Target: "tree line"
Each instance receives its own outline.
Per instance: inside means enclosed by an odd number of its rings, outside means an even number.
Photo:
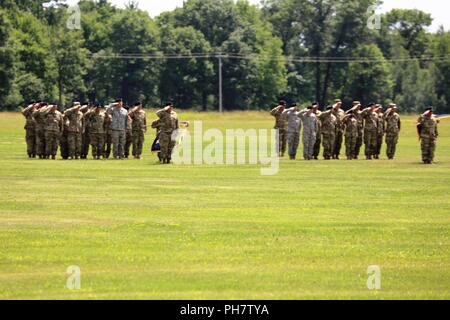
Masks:
[[[57,102],[63,106],[70,106],[74,100],[106,103],[120,97],[130,104],[140,100],[147,106],[158,106],[171,99],[178,108],[193,108],[204,111],[218,108],[218,54],[223,55],[223,102],[226,110],[266,109],[280,99],[290,102],[318,101],[323,106],[336,97],[348,105],[355,99],[367,105],[370,101],[386,104],[394,100],[403,112],[416,112],[431,104],[440,112],[450,112],[450,33],[442,28],[433,33],[426,31],[433,21],[430,15],[418,10],[395,9],[381,16],[379,28],[369,28],[367,23],[374,13],[367,9],[377,4],[378,0],[263,0],[260,6],[251,5],[245,0],[187,0],[182,7],[162,14],[153,19],[145,12],[138,9],[137,1],[130,1],[125,9],[116,8],[106,0],[83,0],[79,2],[81,29],[67,28],[67,22],[73,14],[64,1],[32,0],[1,0],[0,8],[0,110],[14,110],[37,98]]]

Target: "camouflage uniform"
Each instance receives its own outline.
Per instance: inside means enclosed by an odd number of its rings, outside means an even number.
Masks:
[[[309,160],[313,159],[314,147],[316,140],[316,135],[318,131],[318,121],[317,117],[314,112],[309,113],[308,110],[303,110],[299,113],[302,120],[303,126],[303,154],[305,160]]]
[[[279,156],[283,158],[286,151],[287,141],[287,122],[285,117],[283,114],[282,106],[279,106],[271,110],[270,114],[275,117],[276,120],[274,129],[278,130],[279,134],[278,145]]]
[[[103,110],[96,111],[95,109],[88,112],[85,116],[87,121],[89,125],[90,138],[89,138],[92,148],[92,154],[94,159],[100,159],[103,155],[104,144],[105,134],[105,119],[106,115]]]
[[[35,110],[32,115],[35,121],[35,126],[36,148],[36,154],[40,157],[38,158],[43,158],[45,155],[46,150],[45,133],[45,129],[43,116],[42,114],[39,108],[39,110]]]
[[[333,109],[332,112],[333,114],[336,118],[336,133],[333,156],[332,154],[333,159],[339,159],[340,153],[342,147],[343,137],[343,128],[342,121],[345,116],[345,112],[341,109]]]
[[[377,141],[375,151],[375,159],[379,159],[381,152],[383,141],[385,129],[383,115],[383,113],[379,111],[378,114],[378,118],[377,137]]]
[[[313,154],[313,158],[317,160],[320,153],[320,148],[322,141],[322,124],[320,119],[321,111],[317,110],[315,113],[318,119],[318,131],[316,134],[316,142],[315,142]]]
[[[438,121],[433,117],[423,115],[418,119],[418,123],[421,127],[421,134],[420,132],[421,144],[422,158],[423,162],[427,164],[431,164],[434,160],[435,151],[436,147],[436,142],[438,135],[438,130],[437,125]]]
[[[46,153],[45,151],[46,158],[52,157],[55,160],[57,152],[58,149],[60,136],[63,130],[63,115],[57,110],[52,113],[51,108],[47,107],[40,111],[43,116],[44,120],[45,135],[46,145]]]
[[[132,119],[128,116],[127,124],[128,122],[126,133],[126,137],[125,141],[124,152],[125,158],[129,158],[130,153],[130,149],[133,142],[132,136],[132,132],[131,128],[132,124]]]
[[[356,142],[354,154],[354,159],[357,159],[359,156],[361,147],[363,143],[363,139],[364,133],[363,135],[364,125],[364,120],[362,116],[361,111],[356,111],[355,109],[354,114],[354,116],[357,121],[358,125]]]
[[[330,160],[333,155],[335,150],[336,132],[337,119],[334,114],[330,111],[326,111],[319,116],[319,118],[322,124],[322,129],[321,129],[323,137],[323,143],[324,151],[323,155],[326,160]]]
[[[83,123],[82,118],[83,120],[83,114],[76,106],[65,111],[65,115],[69,120],[68,135],[69,157],[72,159],[78,159],[81,157],[82,147]]]
[[[70,123],[68,118],[64,115],[63,118],[63,131],[61,135],[60,142],[60,151],[62,159],[67,160],[69,157],[68,135],[69,123]]]
[[[359,136],[359,122],[357,118],[353,115],[350,115],[345,117],[343,122],[345,130],[345,135],[346,155],[348,160],[357,159],[356,150],[357,141]]]
[[[103,156],[106,160],[110,157],[112,148],[111,149],[112,143],[112,131],[111,127],[112,123],[112,118],[110,114],[106,113],[105,116],[105,126],[104,143]]]
[[[178,129],[178,119],[177,114],[173,111],[170,113],[165,110],[167,109],[162,109],[157,112],[157,117],[161,120],[160,125],[160,139],[161,153],[161,157],[164,163],[170,163],[171,159],[172,152],[175,145],[175,141],[173,141],[172,136],[173,132]]]
[[[22,111],[23,116],[26,118],[26,123],[24,128],[26,132],[26,137],[25,137],[27,145],[27,153],[30,158],[35,158],[36,156],[36,123],[33,117],[33,109],[34,105],[30,105]]]
[[[388,159],[393,159],[395,155],[396,151],[396,146],[398,142],[399,137],[399,133],[401,129],[401,122],[399,114],[393,111],[387,111],[384,116],[384,120],[386,123],[386,135],[387,155]]]
[[[143,147],[145,140],[145,134],[147,130],[146,114],[144,110],[135,110],[130,113],[130,117],[132,120],[132,135],[133,151],[133,155],[136,159],[140,159],[142,155]]]
[[[370,109],[366,109],[360,113],[364,120],[364,132],[365,154],[367,159],[370,160],[375,155],[377,143],[378,123],[378,117],[377,113]]]
[[[106,112],[111,115],[112,119],[111,126],[112,134],[113,154],[115,159],[123,159],[125,155],[126,129],[127,131],[129,123],[128,111],[122,107],[119,108],[115,106],[111,106],[107,108]]]
[[[83,129],[82,130],[81,146],[80,157],[82,159],[87,159],[89,153],[90,139],[90,124],[88,120],[87,122],[84,116],[92,110],[87,106],[84,107],[79,110],[83,113],[82,124]]]
[[[295,160],[299,144],[300,136],[301,124],[300,113],[292,109],[288,109],[283,112],[283,116],[287,119],[287,137],[288,153],[291,160]]]

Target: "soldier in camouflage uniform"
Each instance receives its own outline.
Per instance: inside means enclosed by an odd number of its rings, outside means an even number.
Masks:
[[[385,130],[383,114],[381,105],[377,104],[376,107],[375,112],[378,114],[377,140],[374,157],[375,159],[379,159],[381,152],[383,141]]]
[[[387,156],[389,160],[394,159],[396,151],[396,146],[398,142],[400,130],[401,130],[401,120],[399,115],[397,112],[397,106],[394,104],[390,104],[388,109],[384,114],[383,118],[386,124],[386,134]]]
[[[132,131],[133,155],[135,159],[141,159],[142,155],[143,147],[145,140],[145,134],[147,131],[147,125],[146,114],[143,108],[143,103],[137,102],[134,109],[130,112],[129,116],[132,121],[131,127]]]
[[[283,116],[283,112],[285,111],[286,106],[286,102],[284,101],[280,101],[279,105],[275,108],[271,110],[270,114],[274,117],[275,117],[275,125],[274,129],[278,130],[279,135],[278,138],[278,152],[280,157],[284,157],[285,151],[286,153],[287,137],[287,122],[285,116]]]
[[[168,103],[165,108],[158,111],[157,114],[158,118],[161,120],[160,127],[160,136],[161,156],[163,163],[168,164],[171,162],[171,158],[173,149],[175,145],[175,142],[172,136],[175,130],[178,130],[178,118],[177,114],[173,110],[173,105],[170,103]]]
[[[364,129],[364,120],[361,114],[361,103],[358,101],[354,101],[353,104],[353,108],[351,109],[354,116],[358,123],[358,132],[353,159],[358,159],[360,152],[361,147],[363,143]]]
[[[82,134],[81,145],[80,158],[83,159],[87,159],[89,153],[90,141],[90,125],[89,121],[86,121],[84,115],[86,115],[89,111],[93,110],[92,109],[89,103],[85,103],[80,109],[83,115],[82,122]]]
[[[39,103],[35,103],[33,102],[26,108],[22,111],[23,116],[26,118],[26,123],[24,128],[26,132],[26,137],[25,137],[27,145],[27,153],[30,159],[31,158],[35,158],[36,156],[36,123],[33,117],[33,112],[36,110]]]
[[[303,127],[303,151],[305,160],[313,160],[314,147],[316,140],[316,135],[318,131],[318,121],[317,117],[313,111],[313,107],[311,106],[306,109],[300,111],[300,118],[302,119]]]
[[[345,116],[345,112],[341,109],[342,105],[342,101],[340,99],[336,99],[333,108],[332,112],[336,118],[337,121],[336,126],[336,135],[334,147],[334,150],[332,158],[335,159],[339,160],[340,152],[342,147],[343,137],[343,130],[342,121]]]
[[[111,105],[107,108],[106,112],[111,115],[112,119],[111,125],[113,150],[114,159],[119,160],[124,159],[125,157],[126,130],[128,129],[129,121],[128,112],[123,106],[123,99],[117,99],[115,103]]]
[[[377,142],[378,124],[378,115],[375,111],[375,103],[370,103],[367,108],[360,113],[364,120],[364,132],[365,154],[367,160],[371,160],[374,155],[375,155],[376,151]]]
[[[345,131],[345,138],[346,152],[347,160],[357,159],[356,153],[356,147],[357,141],[359,134],[358,129],[359,131],[359,123],[357,119],[353,113],[356,111],[350,110],[343,120],[343,123]]]
[[[125,144],[124,149],[124,154],[126,159],[128,159],[130,154],[130,150],[132,145],[133,140],[132,137],[132,120],[130,116],[128,115],[127,123],[126,136]],[[128,106],[124,108],[128,111],[128,114],[130,112],[130,108]]]
[[[41,109],[48,106],[48,104],[46,103],[41,103],[40,106],[33,111],[32,115],[35,121],[35,126],[36,148],[36,155],[41,159],[45,158],[46,147],[45,136],[45,128],[43,116],[39,109]]]
[[[85,114],[85,118],[87,123],[89,127],[90,137],[89,139],[92,147],[92,152],[94,160],[100,160],[103,155],[103,151],[104,147],[106,114],[103,106],[96,104],[94,109],[89,111]]]
[[[334,144],[336,139],[336,130],[337,120],[335,116],[332,112],[332,107],[328,107],[325,112],[321,113],[319,117],[322,126],[321,130],[323,137],[323,145],[324,151],[323,155],[325,160],[329,160],[332,158],[335,148]]]
[[[53,104],[39,110],[44,120],[44,124],[46,147],[45,158],[48,159],[51,157],[55,161],[59,144],[59,140],[63,129],[63,116],[57,109],[57,104]]]
[[[423,159],[424,164],[432,164],[434,160],[436,146],[436,142],[438,135],[438,130],[437,125],[439,121],[433,116],[433,109],[431,108],[427,108],[426,112],[419,117],[417,127],[418,127],[418,131],[421,141],[422,161]]]
[[[65,111],[64,115],[69,119],[68,137],[69,153],[69,159],[78,159],[81,157],[82,147],[83,123],[83,113],[80,111],[81,107],[80,103],[76,102],[73,107]]]
[[[112,127],[111,129],[112,121],[112,116],[106,112],[105,117],[105,127],[104,142],[103,156],[105,159],[109,159],[111,153],[112,147],[111,149],[112,143]]]
[[[283,116],[287,119],[288,126],[287,127],[287,135],[288,153],[291,160],[295,160],[299,144],[300,136],[301,124],[301,120],[299,116],[300,114],[296,103],[293,103],[290,109],[288,109],[283,112]]]
[[[64,115],[63,116],[63,131],[61,135],[60,142],[60,153],[63,160],[67,160],[69,157],[69,146],[68,142],[69,126],[70,122],[68,118]]]
[[[313,104],[313,114],[314,112],[318,120],[318,131],[316,134],[316,141],[314,146],[313,157],[314,160],[318,160],[318,159],[320,152],[320,148],[322,141],[322,130],[321,132],[322,126],[321,120],[320,118],[321,112],[319,109],[319,103],[315,102]]]

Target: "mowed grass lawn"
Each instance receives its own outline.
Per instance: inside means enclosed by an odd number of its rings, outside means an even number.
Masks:
[[[5,299],[401,299],[449,299],[450,292],[450,120],[441,121],[436,164],[429,166],[421,165],[419,144],[415,129],[415,117],[404,117],[397,160],[364,161],[281,161],[279,175],[260,176],[260,165],[222,166],[159,165],[148,150],[154,134],[153,130],[147,135],[145,161],[51,161],[27,159],[22,115],[12,113],[0,113],[0,298]],[[273,120],[267,112],[216,114],[180,113],[181,120],[204,120],[204,128],[272,128]],[[367,270],[369,265],[380,265],[382,290],[372,292],[366,288]],[[81,267],[81,290],[66,289],[66,270],[71,264]],[[155,114],[148,112],[149,121]]]

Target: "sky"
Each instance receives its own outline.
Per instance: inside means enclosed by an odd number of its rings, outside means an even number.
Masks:
[[[440,25],[444,26],[445,30],[450,30],[450,1],[446,0],[383,0],[384,4],[380,7],[380,12],[387,12],[394,8],[414,9],[415,8],[431,14],[434,20],[434,24],[430,27],[430,31],[434,31],[438,29]],[[184,0],[139,0],[139,6],[140,8],[149,12],[150,16],[154,17],[165,11],[170,11],[183,5]],[[128,0],[109,0],[111,2],[119,7],[124,7],[124,3],[128,3]],[[68,0],[67,3],[72,4],[77,3],[79,0]],[[248,0],[254,4],[259,4],[261,0]]]

